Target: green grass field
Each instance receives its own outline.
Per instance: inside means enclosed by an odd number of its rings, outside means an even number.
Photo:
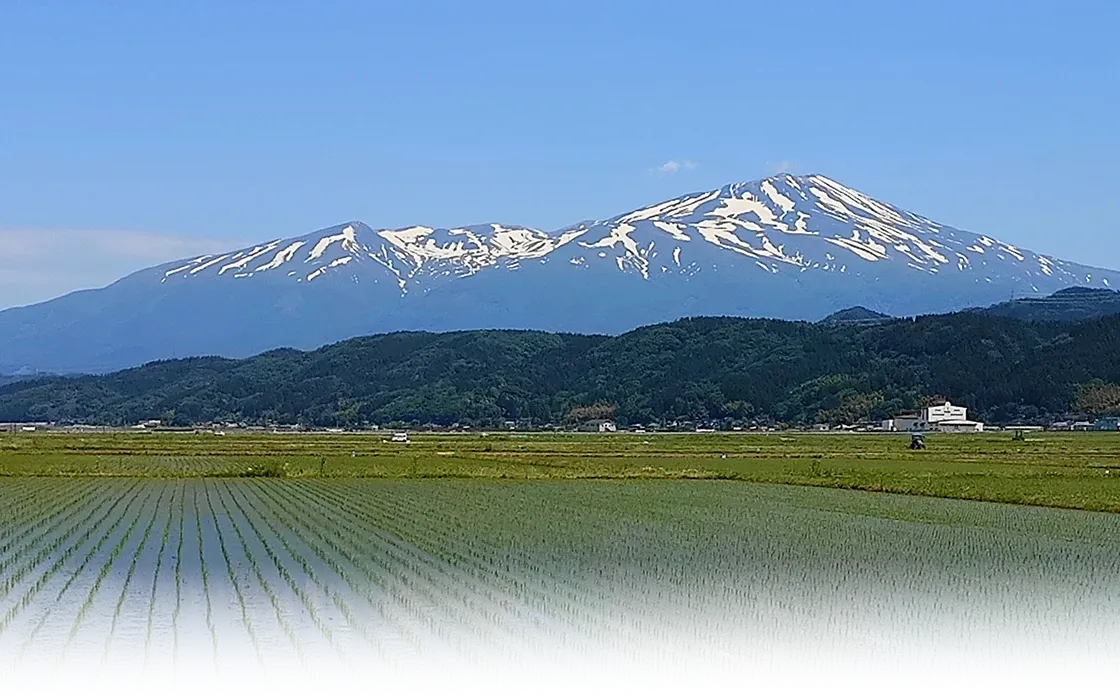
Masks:
[[[414,434],[409,444],[390,443],[384,435],[346,434],[229,435],[156,433],[57,434],[0,435],[0,476],[210,476],[541,479],[726,479],[760,483],[793,484],[1120,512],[1120,434],[1035,434],[1020,442],[1005,434],[930,436],[925,451],[909,451],[907,435],[763,434],[645,434],[585,435],[548,433]]]

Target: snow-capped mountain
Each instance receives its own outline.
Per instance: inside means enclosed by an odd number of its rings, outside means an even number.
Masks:
[[[1047,293],[1075,285],[1109,287],[1120,274],[1056,259],[993,238],[956,229],[876,200],[821,175],[782,175],[684,196],[600,221],[589,221],[554,232],[494,223],[456,228],[375,229],[356,221],[295,238],[274,239],[249,248],[169,263],[136,273],[104,289],[75,293],[43,304],[0,312],[0,369],[29,367],[50,371],[106,370],[159,358],[201,354],[241,356],[280,346],[309,347],[361,334],[402,330],[447,330],[494,327],[613,333],[686,315],[740,315],[814,320],[856,304],[896,316],[947,311]]]
[[[1074,284],[1109,284],[1106,273],[1020,249],[1009,243],[955,229],[875,200],[826,177],[781,175],[750,183],[740,183],[667,201],[604,221],[588,222],[552,233],[494,223],[451,229],[421,227],[375,230],[358,221],[295,238],[281,239],[224,254],[203,256],[171,265],[163,272],[166,279],[290,277],[292,282],[308,284],[333,277],[361,277],[372,267],[387,270],[405,296],[445,276],[467,277],[490,268],[516,269],[529,262],[566,264],[587,270],[600,263],[646,280],[664,276],[695,276],[724,262],[751,262],[764,273],[775,275],[812,271],[874,275],[901,266],[929,275],[956,273],[997,286],[1011,285],[1021,294]]]

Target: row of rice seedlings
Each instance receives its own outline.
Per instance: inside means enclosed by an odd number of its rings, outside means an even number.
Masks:
[[[14,522],[8,537],[0,547],[0,571],[8,571],[12,565],[12,559],[8,558],[17,547],[24,552],[31,545],[37,544],[41,538],[34,533],[49,530],[68,515],[77,515],[82,512],[79,506],[90,498],[92,492],[104,492],[104,487],[93,490],[89,484],[82,485],[73,483],[74,490],[51,494],[45,498],[33,501],[28,511],[24,513],[21,521]],[[47,517],[38,517],[45,513]]]
[[[849,635],[836,638],[835,630],[868,628],[868,620],[861,619],[851,605],[860,598],[838,607],[821,609],[821,601],[837,597],[831,590],[832,586],[848,586],[848,577],[856,577],[850,583],[854,591],[867,586],[866,568],[845,566],[839,571],[834,563],[824,563],[829,557],[803,551],[804,543],[790,549],[803,561],[812,561],[819,564],[813,568],[797,567],[795,557],[790,560],[789,572],[801,571],[802,585],[829,586],[828,590],[819,589],[807,596],[799,595],[792,597],[772,580],[755,579],[753,570],[747,569],[730,577],[721,572],[713,579],[709,573],[687,570],[687,562],[681,562],[682,553],[697,551],[709,552],[714,545],[722,545],[721,541],[714,541],[709,531],[665,549],[675,554],[663,562],[659,556],[645,562],[645,567],[658,577],[663,588],[666,581],[674,587],[682,585],[677,580],[697,582],[696,590],[711,591],[715,600],[727,600],[727,605],[701,605],[709,596],[675,596],[674,607],[681,607],[693,619],[700,625],[693,637],[705,645],[725,643],[751,629],[764,629],[759,645],[765,655],[767,643],[773,649],[776,641],[803,659],[812,655],[796,651],[798,647],[804,649],[804,637],[816,638],[825,643],[824,654],[848,657],[849,663],[865,664],[867,656],[875,655],[875,644],[867,651],[867,642],[855,642],[856,638]],[[875,598],[875,607],[895,617],[894,621],[885,618],[870,624],[870,629],[897,627],[905,640],[913,640],[915,644],[900,647],[896,642],[882,657],[894,666],[890,675],[901,680],[908,669],[914,672],[913,683],[918,689],[953,672],[954,659],[937,659],[939,648],[951,647],[955,640],[947,640],[938,630],[944,628],[945,620],[961,616],[948,605],[957,596],[938,594],[931,599],[909,595],[897,601],[889,591],[908,591],[914,589],[914,580],[936,577],[941,572],[936,570],[942,564],[923,555],[914,559],[917,569],[878,569],[877,583],[881,579],[889,596]],[[987,625],[975,625],[976,629],[1005,627],[1009,621],[1013,633],[1007,635],[1010,646],[1014,646],[1020,660],[1031,655],[1020,652],[1034,646],[1039,635],[1028,634],[1036,620],[1054,619],[1054,615],[1038,615],[1039,610],[1048,607],[1052,599],[1065,600],[1065,596],[1042,596],[1043,605],[1035,606],[1031,599],[1020,601],[1001,596],[1002,604],[995,608],[983,603],[982,597],[972,603],[965,603],[965,608],[976,608],[980,616],[990,620]],[[832,539],[828,530],[816,533],[811,540],[824,551],[839,550],[841,554],[832,560],[843,561],[847,559],[858,562],[867,558],[870,546],[857,540],[853,541],[850,531],[831,529],[839,534]],[[814,669],[808,671],[827,680],[837,673],[851,674],[841,668],[829,669],[819,663],[821,653],[813,657]],[[969,583],[965,590],[982,592],[992,572],[987,570],[975,584]],[[745,669],[738,652],[732,647],[729,668]],[[990,657],[982,663],[991,666],[992,642],[986,641],[976,651]],[[657,586],[648,585],[648,580],[636,580],[638,595],[649,590],[651,597]],[[748,534],[754,523],[731,524],[731,528]],[[803,629],[804,623],[818,618],[824,625],[810,629]],[[752,598],[756,592],[762,592],[766,606],[758,606]],[[795,529],[796,523],[778,523],[778,532]],[[1065,654],[1062,661],[1054,661],[1060,669],[1062,664],[1076,659],[1075,654]],[[908,630],[922,629],[928,640],[919,640]],[[914,551],[926,551],[929,545],[913,541]],[[696,547],[702,536],[711,542],[708,548]],[[784,675],[797,679],[800,671],[795,668]],[[996,654],[996,664],[1001,657],[1016,657],[1009,652]],[[750,559],[749,553],[742,556],[730,556],[727,560]],[[1091,606],[1079,605],[1076,611],[1083,615]],[[1116,627],[1112,626],[1111,634],[1096,638],[1116,638]],[[931,562],[934,567],[926,573],[920,568]],[[945,531],[926,530],[922,533],[939,535]],[[1065,558],[1043,558],[1042,562],[1054,560],[1065,562]],[[1096,625],[1110,618],[1106,615],[1096,619]],[[898,653],[907,650],[911,657],[899,657]],[[785,621],[778,625],[775,615],[781,615]],[[1114,558],[1105,557],[1104,562],[1114,565]],[[729,578],[737,579],[732,587],[726,584]],[[971,537],[964,540],[965,550],[969,548]],[[1015,644],[1015,640],[1026,640],[1028,645]],[[796,519],[804,519],[803,511],[795,515]],[[859,681],[866,686],[870,675]],[[865,652],[864,661],[854,655]],[[673,567],[662,566],[667,561],[673,563]],[[883,666],[879,659],[875,659],[875,666]],[[989,562],[991,557],[982,557],[980,561]],[[957,546],[952,549],[957,554],[969,552],[960,552]],[[746,648],[740,652],[759,653]],[[904,673],[896,673],[900,665]],[[797,639],[799,628],[802,641]],[[1101,598],[1094,598],[1098,606]],[[772,654],[768,662],[775,662]],[[777,566],[784,572],[787,567]],[[1098,571],[1103,562],[1098,561]],[[1055,625],[1059,630],[1065,625]],[[805,605],[800,605],[799,600],[805,601]],[[701,562],[704,568],[710,564]],[[1034,609],[1032,614],[1023,614]],[[717,553],[717,557],[727,554]]]
[[[355,571],[389,597],[409,615],[418,620],[430,633],[459,654],[488,682],[504,689],[505,677],[490,660],[488,654],[474,650],[463,637],[444,624],[444,618],[432,614],[430,610],[440,604],[440,600],[417,600],[415,588],[396,585],[389,570],[377,562],[377,570],[369,564],[376,559],[365,556],[364,550],[345,543],[345,535],[336,522],[320,521],[312,524],[296,515],[305,505],[287,502],[287,509],[299,524],[301,529],[323,542],[339,557],[347,561],[353,569],[347,569],[304,534],[300,539],[347,582],[347,586],[363,597],[382,619],[392,620],[391,625],[399,631],[407,626],[386,606],[383,598],[375,599],[373,592],[353,577]],[[465,676],[438,657],[429,656],[429,661],[437,666],[441,674],[451,687],[467,692],[468,685]],[[396,663],[384,645],[379,643],[374,647],[387,665]],[[336,536],[325,536],[324,531]],[[419,644],[411,642],[415,649]]]
[[[577,635],[572,645],[586,656],[588,652],[593,653],[598,664],[627,680],[637,678],[648,693],[655,690],[647,680],[648,676],[660,676],[667,682],[687,688],[692,685],[691,676],[699,672],[708,683],[722,684],[719,674],[714,675],[689,662],[689,656],[678,652],[678,638],[661,632],[658,627],[643,624],[643,610],[632,616],[618,615],[618,620],[612,620],[612,609],[603,610],[607,615],[587,607],[587,600],[568,599],[572,592],[566,582],[553,579],[553,588],[562,595],[557,600],[548,589],[532,590],[542,577],[526,574],[524,570],[511,573],[511,561],[506,558],[492,566],[474,570],[485,579],[502,574],[507,580],[503,587],[543,615],[534,619],[534,625],[543,628],[554,619],[563,619]],[[447,532],[444,541],[427,542],[426,547],[456,561],[456,567],[470,567],[469,560],[459,558],[463,550],[469,551],[474,541],[457,536],[462,530],[449,529],[445,511],[439,525]],[[403,520],[401,536],[410,536],[413,540],[432,531],[408,521],[409,515],[416,516],[416,510],[405,505],[395,514],[380,501],[375,510],[393,516],[393,523]],[[552,634],[560,633],[564,644],[568,644],[568,632],[554,628]],[[578,634],[585,634],[589,641],[578,641]],[[615,653],[607,656],[597,650],[608,650]],[[644,606],[648,598],[637,596]]]
[[[33,506],[37,501],[42,500],[63,492],[68,492],[72,494],[81,490],[82,484],[77,484],[71,479],[44,477],[32,477],[28,478],[14,478],[0,479],[0,493],[4,494],[3,512],[2,516],[4,520],[17,520],[21,509],[27,506]]]
[[[184,486],[182,482],[178,482],[166,508],[167,512],[160,535],[160,542],[156,555],[148,602],[144,638],[144,668],[146,672],[149,668],[152,654],[154,622],[157,616],[157,596],[161,573],[164,567],[165,554],[173,536],[173,525],[176,519],[176,512],[180,513],[179,524],[179,539],[178,546],[181,550],[182,509]],[[178,610],[178,595],[176,595],[175,606],[174,610]],[[175,504],[179,504],[179,511],[175,509]],[[176,568],[180,565],[176,556]]]
[[[505,626],[513,635],[519,635],[526,644],[555,664],[573,679],[581,679],[584,687],[591,681],[586,664],[589,660],[628,685],[636,685],[638,692],[652,696],[671,691],[663,684],[654,682],[640,663],[623,664],[602,653],[599,644],[578,641],[579,628],[559,626],[555,620],[532,607],[538,603],[536,597],[522,593],[520,601],[498,594],[493,587],[493,572],[485,569],[480,570],[467,559],[460,558],[453,570],[441,568],[439,563],[432,564],[448,576],[461,578],[465,572],[479,581],[472,589],[489,600],[497,610],[520,621],[518,625],[511,627],[495,619],[495,624]],[[394,513],[381,502],[375,507],[363,512],[364,519],[373,519],[384,528],[423,544],[431,551],[439,551],[448,547],[456,549],[462,547],[467,540],[460,532],[454,542],[442,542],[429,539],[432,523],[426,521],[422,513],[413,521],[408,520],[417,513]],[[585,657],[583,662],[577,661],[575,654]],[[601,681],[597,681],[600,690],[606,690]],[[524,581],[513,581],[523,587]]]
[[[0,541],[0,551],[10,550],[14,540],[19,541],[18,533],[35,521],[42,521],[45,516],[53,516],[87,497],[90,490],[90,485],[78,483],[71,479],[27,478],[0,480],[0,490],[10,495],[16,501],[2,506],[4,522],[2,526],[3,537]]]
[[[245,540],[244,534],[236,523],[231,521],[232,528],[245,554],[245,559],[265,594],[270,604],[277,623],[284,634],[300,665],[306,667],[303,648],[297,635],[287,618],[287,611],[280,601],[276,591],[261,568],[260,564]],[[205,482],[199,487],[208,492],[210,482]]]
[[[552,619],[531,612],[532,608],[518,603],[512,598],[498,592],[482,576],[471,588],[492,606],[487,613],[493,624],[510,634],[581,684],[585,691],[592,680],[601,686],[601,681],[589,678],[587,664],[577,659],[572,647],[579,647],[577,651],[587,658],[592,656],[592,647],[585,644],[569,644],[572,631],[556,625]],[[362,519],[373,519],[387,530],[402,529],[401,535],[418,535],[422,539],[429,529],[427,524],[419,521],[404,526],[397,517],[376,507],[374,511],[363,511]],[[608,672],[636,680],[643,694],[656,694],[665,690],[641,673],[613,668],[596,652],[593,659]],[[463,578],[464,569],[450,569],[436,559],[429,565],[450,578]],[[516,624],[507,623],[503,616],[516,620]],[[465,539],[460,536],[459,543]]]
[[[467,587],[474,597],[460,594],[462,609],[473,615],[483,617],[495,634],[504,636],[506,660],[524,675],[544,685],[553,693],[567,692],[566,685],[558,677],[542,671],[550,665],[567,673],[575,679],[576,663],[557,645],[541,639],[530,631],[532,624],[518,625],[512,624],[505,618],[519,616],[520,612],[508,600],[496,595],[494,590],[476,580]],[[415,570],[439,590],[442,586],[455,585],[455,581],[466,580],[460,570],[453,570],[437,559],[426,559],[423,567]],[[390,556],[406,562],[418,562],[417,550],[401,547],[401,543],[390,538],[380,538]],[[379,524],[393,526],[381,513],[367,515]],[[539,658],[534,661],[518,647],[525,647]],[[349,507],[343,504],[336,503],[329,507]]]
[[[328,625],[319,612],[318,607],[303,588],[296,581],[250,517],[245,517],[245,522],[261,544],[261,546],[288,587],[297,597],[319,632],[334,649],[337,659],[349,673],[368,698],[373,698],[373,683],[365,676],[360,665],[355,662],[354,658],[338,640],[332,626]],[[332,590],[323,585],[314,571],[306,567],[306,561],[293,557],[308,574],[308,578],[328,597],[332,597]],[[246,513],[226,484],[226,492],[242,514]],[[233,511],[226,505],[224,496],[220,495],[222,502],[233,523]],[[416,684],[409,679],[401,679],[410,681],[407,686],[411,692],[416,688]],[[354,618],[344,613],[345,618]],[[271,530],[271,523],[265,520]]]
[[[522,568],[516,565],[507,551],[500,559],[492,552],[476,549],[477,542],[458,533],[473,531],[467,526],[452,522],[454,514],[441,512],[440,522],[426,529],[417,519],[426,519],[422,505],[408,501],[397,509],[379,499],[374,510],[391,519],[387,526],[399,528],[402,535],[414,540],[440,532],[434,540],[427,540],[427,548],[440,553],[454,563],[457,568],[468,570],[484,580],[499,579],[498,585],[541,616],[534,618],[534,627],[544,628],[550,620],[561,620],[568,628],[554,628],[551,634],[558,634],[563,645],[570,645],[584,657],[629,682],[636,677],[646,693],[665,692],[653,684],[650,676],[659,676],[665,681],[688,689],[694,684],[693,675],[707,676],[704,680],[725,684],[694,663],[690,666],[689,655],[679,652],[676,637],[657,633],[657,628],[643,625],[643,609],[627,618],[613,607],[593,606],[591,596],[579,596],[579,584],[559,578],[554,570],[546,571],[530,563]],[[539,586],[542,580],[552,580],[552,587]],[[602,650],[610,650],[616,654],[605,655]],[[639,595],[636,600],[649,600]]]
[[[524,620],[532,619],[532,625],[551,635],[566,636],[574,632],[587,633],[589,637],[601,636],[601,629],[586,628],[587,618],[582,615],[567,621],[571,625],[547,626],[554,619],[550,614],[542,618],[531,613],[532,608],[519,606],[551,595],[551,588],[540,586],[538,580],[511,566],[512,559],[496,557],[494,553],[478,548],[477,542],[460,534],[466,531],[448,527],[446,522],[439,523],[431,522],[431,515],[407,505],[398,507],[391,501],[377,500],[373,511],[385,516],[382,524],[398,535],[427,551],[436,552],[456,569],[487,582],[487,591],[491,591],[494,601],[509,613]],[[561,588],[557,581],[552,581],[552,588]],[[495,590],[505,591],[502,596],[494,595]]]
[[[161,484],[159,490],[159,494],[150,518],[140,538],[139,543],[124,577],[119,595],[113,610],[112,619],[104,644],[101,665],[105,666],[108,660],[111,647],[115,639],[118,627],[133,579],[146,545],[159,517],[165,515],[163,505],[171,490]],[[164,531],[165,533],[170,522],[170,517],[166,517]],[[152,595],[154,597],[154,581]]]
[[[258,662],[263,664],[264,659],[260,641],[251,618],[248,612],[244,594],[233,565],[223,534],[224,529],[218,519],[218,515],[211,500],[210,489],[206,487],[205,492],[207,506],[213,519],[220,549],[228,578],[233,588],[239,609],[242,624],[248,636],[255,656]],[[223,513],[228,517],[229,513]]]
[[[371,591],[351,583],[352,573],[329,555],[320,545],[300,534],[300,541],[341,578],[354,593],[365,598],[366,602],[383,622],[393,628],[393,632],[407,642],[417,656],[427,656],[428,650],[422,636],[409,623],[408,615],[393,609],[391,600],[373,596]],[[293,533],[297,532],[300,526],[306,526],[306,521],[301,521],[295,512],[288,513],[285,506],[278,501],[274,485],[255,484],[255,495],[261,503],[267,497],[270,511]],[[312,528],[310,533],[318,539],[326,540],[318,529]],[[391,654],[382,644],[376,651],[380,654]],[[299,526],[293,525],[293,521],[286,519],[286,515],[296,518]],[[389,656],[383,656],[384,663],[390,663]],[[337,547],[337,542],[329,542],[330,547]],[[401,663],[393,659],[393,663]]]
[[[551,692],[562,692],[561,683],[553,676],[544,672],[546,664],[533,661],[520,650],[522,643],[516,630],[505,625],[501,617],[477,605],[473,596],[453,579],[438,577],[417,559],[417,551],[405,552],[396,551],[389,542],[381,539],[359,540],[345,532],[335,532],[352,547],[385,571],[378,578],[384,579],[392,576],[400,579],[410,598],[421,595],[429,606],[438,609],[438,618],[424,612],[418,616],[438,637],[455,647],[457,652],[500,690],[510,691],[512,680],[494,660],[503,659],[521,673],[522,682],[533,680],[553,688]],[[476,651],[461,632],[465,632],[490,651]],[[311,484],[301,484],[300,492],[306,499],[312,491]],[[405,598],[404,602],[412,611],[423,607]],[[365,563],[359,567],[366,574],[374,572]],[[386,557],[391,563],[380,563]],[[459,605],[451,605],[453,599]]]
[[[175,563],[173,579],[175,584],[175,602],[173,607],[171,628],[172,634],[172,663],[178,663],[180,653],[180,629],[179,622],[182,609],[182,590],[183,576],[184,544],[186,533],[186,503],[185,486],[181,484],[177,516],[178,524],[174,559]],[[150,650],[152,637],[149,625],[149,633],[147,638],[146,647],[150,659]],[[153,620],[153,617],[149,617],[149,621]]]
[[[353,573],[337,561],[317,543],[298,533],[305,522],[294,523],[276,501],[270,501],[271,505],[263,504],[270,512],[288,531],[299,536],[300,541],[346,584],[352,595],[360,596],[375,614],[406,642],[418,656],[426,656],[427,651],[422,639],[409,625],[403,623],[399,616],[392,613],[384,598],[373,596],[370,591],[356,584],[353,578]],[[406,687],[414,692],[420,692],[419,685],[412,680],[407,665],[395,656],[387,645],[357,618],[347,604],[343,593],[328,588],[320,582],[346,620],[371,646],[381,660]],[[453,688],[462,693],[469,693],[465,677],[445,663],[434,659],[429,661],[437,665],[441,674]],[[319,579],[308,561],[293,550],[287,540],[273,529],[284,548],[315,581]],[[254,490],[259,502],[263,503],[262,494],[272,495],[273,485],[260,485]],[[319,540],[322,536],[317,529],[312,528],[311,533]]]
[[[388,560],[386,570],[401,578],[403,572],[414,577],[406,581],[409,590],[423,590],[441,609],[443,618],[465,629],[489,649],[482,656],[490,667],[494,659],[503,659],[520,674],[523,681],[534,681],[548,688],[551,693],[568,694],[567,684],[546,669],[571,670],[570,661],[559,655],[556,647],[548,647],[524,633],[524,629],[508,622],[501,605],[495,603],[491,591],[471,580],[469,586],[461,586],[458,572],[449,570],[420,550],[401,547],[401,543],[383,535],[373,541],[379,546],[375,558]],[[328,506],[346,511],[347,506],[336,504]],[[459,648],[470,659],[472,652]],[[456,643],[460,647],[464,640],[457,636]],[[456,594],[450,595],[448,589],[457,589]]]
[[[541,616],[542,610],[535,610],[531,605],[542,596],[550,596],[550,590],[537,586],[535,581],[522,575],[507,576],[508,580],[503,580],[502,574],[511,575],[510,560],[498,560],[485,551],[480,551],[473,547],[473,539],[461,537],[461,530],[450,536],[445,535],[446,523],[432,523],[430,514],[397,507],[389,501],[377,500],[374,511],[384,517],[381,525],[426,551],[436,552],[454,568],[485,583],[484,590],[493,603],[523,623],[550,637],[549,643],[569,644],[572,635],[587,632],[589,637],[596,633],[583,627],[580,619],[569,620],[571,624],[553,624],[560,621],[549,615]],[[577,644],[583,652],[588,650],[585,644]],[[591,655],[584,653],[585,659],[590,659]]]
[[[219,657],[218,637],[214,619],[213,606],[211,598],[211,590],[209,578],[209,571],[204,549],[204,541],[199,494],[200,488],[194,488],[193,493],[193,509],[197,547],[205,608],[205,621],[209,633],[213,658],[216,664]]]
[[[253,518],[247,512],[226,483],[226,492],[245,517],[245,521],[290,589],[297,596],[315,625],[334,649],[339,661],[368,698],[374,698],[373,682],[367,678],[361,666],[337,639],[332,626],[328,625],[318,611],[317,606],[307,593],[290,574],[262,533],[254,523],[255,519],[264,522],[291,559],[297,563],[311,581],[332,602],[349,625],[368,642],[376,638],[370,631],[351,611],[344,598],[335,590],[326,585],[313,567],[277,532],[269,518],[253,507]],[[401,663],[391,664],[395,675],[409,692],[419,694],[421,690],[417,682],[413,680]]]
[[[25,637],[9,661],[0,668],[0,689],[19,668],[39,633],[46,623],[55,607],[104,545],[109,539],[115,529],[115,525],[105,529],[100,539],[96,541],[55,597],[40,614],[37,623]],[[123,504],[122,516],[141,493],[133,483],[132,494],[128,501],[121,500],[113,504],[95,521],[56,559],[52,567],[48,569],[3,619],[4,626],[10,624],[18,610],[27,607],[45,582],[54,576],[94,533],[100,530],[104,522]]]
[[[368,563],[369,559],[356,552],[361,551],[342,543],[342,532],[336,522],[324,522],[310,523],[297,515],[305,506],[290,502],[272,501],[298,522],[298,529],[288,525],[293,534],[301,530],[300,540],[336,573],[356,595],[361,596],[375,613],[386,622],[422,656],[439,670],[441,676],[454,689],[469,695],[469,684],[464,675],[438,656],[428,655],[426,646],[412,629],[390,605],[389,601],[410,616],[416,619],[443,643],[457,651],[489,682],[499,684],[504,683],[504,676],[498,674],[496,667],[488,661],[487,655],[469,650],[463,638],[454,636],[441,622],[441,618],[431,615],[431,607],[414,598],[414,590],[397,585],[390,577],[388,569],[375,570]],[[370,642],[385,664],[397,673],[406,668],[389,650],[382,641],[374,637]],[[371,590],[355,578],[355,571],[389,597],[375,596]],[[350,569],[340,563],[308,536],[322,542],[340,558],[348,562]],[[261,492],[273,497],[275,485],[270,484],[271,488],[262,487]],[[328,538],[323,532],[333,533],[336,538]]]
[[[673,579],[668,572],[657,571],[657,560],[646,561],[645,568],[653,575],[642,577],[632,595],[623,600],[609,594],[610,586],[590,585],[584,578],[584,567],[566,573],[562,562],[555,560],[543,564],[539,561],[522,561],[523,566],[563,582],[562,590],[575,599],[576,609],[584,611],[588,619],[606,617],[611,635],[620,643],[627,645],[640,644],[657,667],[667,658],[670,662],[665,671],[689,684],[690,674],[704,674],[702,666],[708,666],[722,675],[727,673],[728,654],[707,653],[704,647],[693,648],[688,640],[699,628],[693,625],[690,629],[681,626],[690,614],[681,615],[680,607],[691,610],[693,600],[709,599],[712,594],[710,588],[688,586],[684,588],[685,595],[665,613],[661,606],[650,605],[651,601],[661,601]],[[680,551],[691,550],[682,544]],[[751,591],[755,587],[739,587]],[[721,624],[716,619],[712,626]],[[690,656],[694,663],[688,666]],[[632,587],[635,581],[628,581]]]
[[[4,536],[11,527],[21,522],[19,515],[20,511],[33,505],[30,501],[36,496],[42,495],[49,483],[44,483],[44,488],[34,489],[24,478],[20,480],[6,480],[0,483],[0,539]],[[52,485],[55,490],[60,486],[56,483]]]
[[[625,648],[640,663],[645,655],[655,673],[663,672],[675,679],[682,679],[686,686],[700,681],[706,688],[716,684],[735,687],[738,682],[728,676],[742,657],[734,650],[728,651],[719,631],[720,619],[706,620],[691,629],[716,629],[717,633],[709,638],[711,645],[694,646],[688,633],[681,625],[692,614],[682,614],[681,603],[691,609],[691,591],[688,601],[680,600],[667,610],[649,603],[653,600],[661,600],[661,590],[674,580],[651,576],[627,581],[627,586],[638,586],[624,599],[604,600],[604,591],[613,587],[601,583],[595,590],[587,591],[577,572],[571,571],[571,577],[564,587],[583,599],[576,609],[589,607],[586,614],[594,619],[600,617],[601,604],[608,603],[607,617],[618,617],[614,632],[608,638],[616,648]],[[697,589],[697,599],[710,597],[712,581],[697,580],[687,591]],[[549,569],[556,576],[564,577],[563,566]],[[673,552],[686,552],[693,548],[669,548]],[[655,569],[655,560],[646,562],[646,568]],[[724,623],[728,614],[735,615],[734,608],[725,614]],[[771,665],[774,660],[772,654],[768,658]],[[587,595],[580,597],[580,589]]]
[[[129,512],[132,505],[144,491],[140,481],[134,481],[97,520],[89,524],[56,558],[49,569],[43,572],[30,591],[20,600],[21,605],[27,605],[38,591],[48,582],[53,583],[66,562],[83,550],[85,543],[98,533],[102,534],[92,545],[84,549],[85,553],[69,576],[62,580],[60,588],[49,603],[40,605],[40,613],[32,629],[25,635],[19,651],[19,659],[23,658],[32,649],[37,636],[53,613],[57,613],[61,601],[116,530],[121,521]]]
[[[93,502],[91,497],[91,502],[76,508],[72,511],[59,511],[49,516],[52,523],[47,529],[32,538],[22,540],[21,547],[10,555],[7,561],[0,562],[0,570],[5,573],[0,585],[0,598],[7,597],[13,589],[19,586],[20,582],[53,554],[62,544],[85,526],[86,507],[95,510],[105,501]],[[39,549],[39,544],[67,523],[68,527]],[[36,552],[30,559],[23,559],[31,552]]]
[[[606,598],[605,591],[611,588],[602,584],[589,591],[585,581],[580,580],[581,571],[568,571],[567,579],[562,566],[545,568],[565,584],[562,588],[577,597],[576,609],[582,609],[589,620],[597,618],[606,619],[607,625],[598,625],[608,632],[607,642],[619,650],[625,650],[639,664],[645,656],[653,672],[675,680],[682,680],[686,688],[700,682],[708,687],[717,684],[725,688],[753,687],[758,680],[753,670],[748,684],[731,677],[743,674],[745,661],[756,666],[764,659],[746,658],[741,650],[728,650],[719,626],[726,623],[727,613],[721,618],[702,621],[684,610],[691,610],[692,590],[696,588],[698,600],[710,598],[712,581],[697,580],[688,589],[688,599],[677,601],[671,608],[663,610],[649,601],[660,600],[666,583],[674,581],[655,575],[628,582],[628,586],[638,585],[629,596],[619,600]],[[769,674],[774,675],[774,655],[766,654]],[[646,568],[656,571],[656,560],[646,562]],[[682,626],[691,618],[691,634]],[[690,639],[699,643],[701,634],[708,636],[701,641],[709,644],[693,644]],[[681,549],[667,548],[675,552],[690,550],[682,545]],[[606,610],[601,610],[604,604],[609,604]],[[609,622],[617,616],[617,623]]]
[[[93,601],[113,566],[114,562],[124,548],[140,520],[143,511],[138,511],[130,524],[113,547],[93,582],[74,618],[74,622],[66,633],[66,639],[55,655],[47,675],[35,690],[35,696],[43,696],[54,683],[66,662],[66,658],[88,613],[93,605]],[[156,513],[152,513],[151,522],[156,522]]]

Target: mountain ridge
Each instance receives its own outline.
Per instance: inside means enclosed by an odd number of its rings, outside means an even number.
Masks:
[[[279,345],[307,349],[350,337],[400,330],[448,331],[481,328],[518,328],[560,332],[617,334],[637,327],[692,316],[730,316],[814,320],[848,307],[863,306],[894,316],[939,313],[1005,301],[1009,296],[1049,293],[1073,285],[1110,287],[1112,272],[1035,253],[988,236],[957,229],[873,199],[824,176],[782,175],[684,195],[605,219],[587,221],[551,232],[494,223],[447,229],[422,226],[378,230],[358,221],[226,252],[188,258],[138,271],[103,289],[78,292],[42,304],[0,311],[0,372],[23,367],[50,372],[110,371],[160,358],[216,354],[242,358]]]
[[[241,360],[207,357],[158,361],[110,375],[32,380],[0,387],[0,421],[54,421],[124,425],[154,418],[181,426],[217,420],[336,426],[397,422],[498,426],[509,420],[540,424],[562,422],[574,407],[613,404],[616,418],[625,423],[693,421],[813,423],[878,419],[915,409],[935,395],[969,406],[972,415],[989,422],[1038,421],[1073,410],[1120,414],[1120,315],[1073,322],[1031,322],[969,311],[861,325],[732,318],[692,318],[644,327],[614,337],[519,331],[400,332],[353,339],[308,352],[282,349]]]
[[[982,311],[987,314],[1006,316],[1022,320],[1080,320],[1116,314],[1120,314],[1120,292],[1106,289],[1079,287],[1072,287],[1059,290],[1046,297],[1016,299],[986,308]]]

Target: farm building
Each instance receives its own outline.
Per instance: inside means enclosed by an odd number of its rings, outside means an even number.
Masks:
[[[917,414],[902,415],[883,421],[881,426],[884,431],[895,432],[904,432],[916,429],[922,418]]]
[[[949,402],[924,407],[920,414],[913,414],[901,415],[883,422],[882,430],[899,432],[906,431],[966,432],[983,432],[983,423],[968,420],[966,407],[953,405]]]
[[[1105,417],[1097,420],[1094,425],[1093,430],[1098,431],[1115,431],[1120,430],[1120,417]]]
[[[962,406],[956,406],[947,401],[942,404],[932,405],[922,409],[921,416],[921,420],[929,424],[933,425],[952,420],[967,421],[967,408]]]
[[[984,428],[984,424],[979,422],[965,419],[948,419],[932,424],[931,430],[944,433],[974,433],[983,432]]]

